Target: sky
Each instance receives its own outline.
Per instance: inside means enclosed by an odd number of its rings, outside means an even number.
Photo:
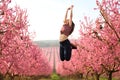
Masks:
[[[75,39],[79,37],[79,32],[80,22],[78,21],[83,20],[83,17],[86,16],[90,17],[91,19],[97,17],[98,13],[98,12],[93,9],[96,8],[96,0],[12,0],[12,4],[15,5],[17,4],[18,5],[23,9],[27,9],[28,19],[30,25],[29,30],[31,32],[35,32],[36,34],[34,39],[35,41],[40,40],[59,40],[60,30],[62,26],[66,10],[69,6],[74,5],[73,12],[73,20],[75,24],[75,29],[71,36],[68,38]]]

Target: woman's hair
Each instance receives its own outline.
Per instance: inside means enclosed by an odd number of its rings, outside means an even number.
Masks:
[[[74,30],[75,25],[73,21],[72,22],[72,27],[71,25],[72,28],[70,33],[71,35]]]

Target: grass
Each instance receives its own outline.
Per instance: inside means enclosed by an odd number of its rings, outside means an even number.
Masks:
[[[107,78],[103,77],[101,77],[100,80],[109,80]],[[112,78],[112,80],[118,80],[120,79]]]
[[[41,76],[43,77],[39,76],[33,76],[29,77],[23,76],[18,76],[14,77],[14,79],[12,80],[84,80],[86,79],[81,79],[75,76],[76,75],[72,76],[68,76],[64,77],[57,75],[59,74],[54,73],[51,75],[46,77],[44,76],[45,77]],[[11,80],[9,76],[7,76],[2,80]],[[100,80],[107,80],[107,78],[103,77],[101,77]],[[115,78],[111,79],[114,80],[120,80],[120,77],[119,79]],[[91,80],[93,79],[88,79]]]
[[[60,80],[61,79],[60,76],[55,73],[54,72],[51,76],[51,80]]]

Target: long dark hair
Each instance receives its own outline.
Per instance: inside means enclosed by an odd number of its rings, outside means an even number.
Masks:
[[[70,34],[71,35],[74,30],[75,25],[73,21],[72,22],[72,27],[71,25],[72,28]]]

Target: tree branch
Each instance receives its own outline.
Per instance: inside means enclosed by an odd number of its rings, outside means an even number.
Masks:
[[[113,26],[114,25],[110,22],[106,12],[105,13],[105,9],[104,11],[102,7],[100,8],[100,12],[104,19],[108,25],[113,31],[120,42],[120,38],[118,34]]]

